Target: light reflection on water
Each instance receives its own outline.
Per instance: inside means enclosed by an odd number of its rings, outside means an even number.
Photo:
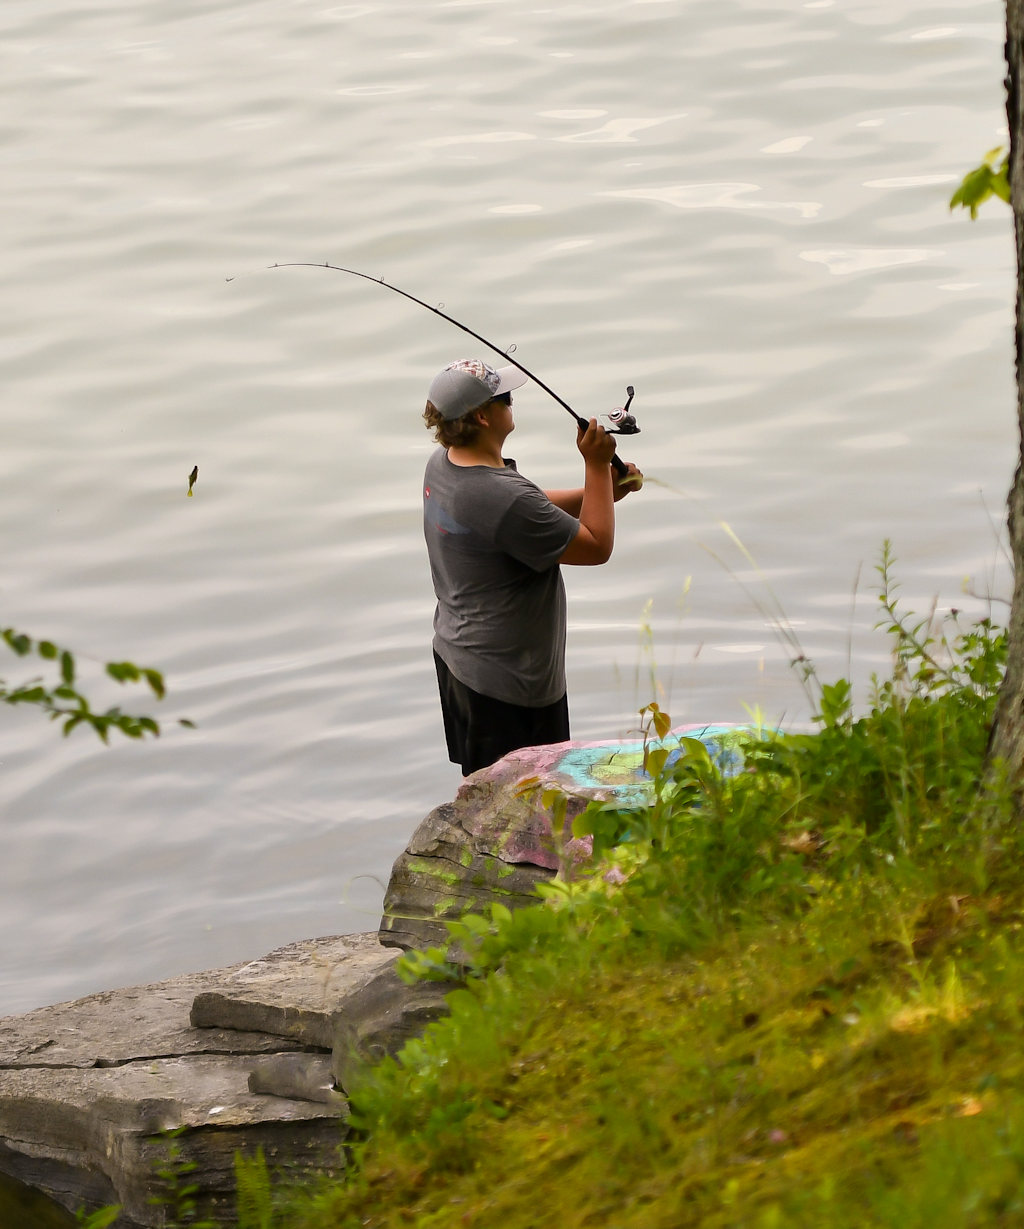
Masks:
[[[657,684],[677,721],[745,720],[749,705],[800,724],[810,712],[773,623],[784,618],[827,678],[853,665],[859,685],[886,663],[869,587],[882,538],[893,537],[907,601],[984,608],[960,588],[1007,590],[997,527],[1015,456],[1012,372],[1013,251],[1008,211],[993,204],[973,224],[945,207],[952,184],[1002,137],[1002,9],[996,0],[783,5],[774,0],[534,6],[446,2],[339,5],[115,3],[89,7],[48,0],[4,5],[0,20],[9,106],[0,134],[7,205],[4,449],[0,453],[0,512],[4,525],[3,621],[78,649],[89,681],[107,659],[128,657],[166,670],[165,737],[149,747],[62,742],[29,714],[0,712],[0,765],[7,854],[0,891],[0,1013],[248,957],[301,936],[374,928],[389,867],[426,811],[453,794],[459,775],[444,759],[428,645],[432,601],[419,531],[418,482],[430,445],[417,418],[429,375],[475,343],[381,289],[321,270],[267,270],[277,260],[331,260],[389,278],[508,346],[582,411],[611,410],[632,382],[643,433],[623,449],[658,481],[622,508],[616,556],[605,569],[570,571],[570,693],[576,733],[595,738],[626,731]],[[564,412],[524,389],[511,453],[538,482],[564,486],[579,470]],[[192,465],[200,469],[194,499],[183,497]]]

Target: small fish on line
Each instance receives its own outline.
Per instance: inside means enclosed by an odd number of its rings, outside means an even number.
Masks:
[[[198,476],[198,467],[196,464],[193,468],[189,476],[189,484],[187,493],[188,497],[193,497],[193,488]]]

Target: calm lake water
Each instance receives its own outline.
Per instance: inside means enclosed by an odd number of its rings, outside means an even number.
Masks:
[[[124,657],[165,671],[168,699],[136,705],[166,723],[159,742],[103,746],[82,730],[67,741],[31,710],[0,712],[0,1014],[251,957],[301,937],[375,928],[390,866],[425,813],[454,794],[460,776],[444,753],[429,646],[433,602],[420,531],[420,477],[431,443],[419,419],[428,379],[450,359],[486,352],[442,320],[375,285],[319,269],[266,269],[276,261],[335,261],[393,281],[507,347],[585,415],[612,410],[632,383],[642,434],[621,449],[655,481],[621,508],[616,554],[606,568],[568,570],[570,699],[577,737],[607,738],[634,728],[637,708],[656,695],[678,721],[744,721],[750,705],[791,727],[811,713],[768,612],[779,610],[827,679],[852,670],[860,695],[886,660],[871,583],[883,538],[892,538],[907,604],[985,611],[985,594],[1008,595],[1002,508],[1017,454],[1012,359],[1014,270],[1010,210],[994,201],[972,222],[946,205],[962,174],[1003,140],[1003,6],[996,0],[604,0],[553,4],[474,0],[326,4],[316,0],[9,0],[0,9],[4,206],[1,622],[74,648],[100,701],[135,700],[102,683],[102,662]],[[541,484],[574,485],[582,475],[569,417],[537,388],[518,393],[511,455]]]

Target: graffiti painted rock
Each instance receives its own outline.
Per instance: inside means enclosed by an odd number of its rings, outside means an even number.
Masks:
[[[404,853],[396,860],[385,897],[379,941],[385,945],[407,949],[435,945],[445,940],[444,919],[457,917],[468,910],[478,910],[498,899],[511,908],[537,902],[533,891],[539,878],[550,878],[555,870],[529,861],[511,862],[492,852],[485,842],[477,842],[461,822],[459,802],[438,806],[419,826]]]
[[[560,867],[587,860],[591,851],[589,841],[572,838],[572,821],[592,800],[615,801],[623,807],[642,807],[651,799],[652,783],[644,769],[645,745],[642,739],[585,743],[571,742],[516,751],[466,779],[453,802],[437,807],[419,826],[405,852],[396,860],[385,899],[379,938],[383,944],[406,949],[440,945],[448,938],[443,922],[498,901],[511,908],[536,903],[535,885],[554,876]],[[749,727],[701,724],[676,727],[662,740],[651,740],[646,748],[663,747],[669,751],[668,767],[685,750],[685,739],[700,740],[725,771],[734,771],[742,762],[736,744],[751,733]]]

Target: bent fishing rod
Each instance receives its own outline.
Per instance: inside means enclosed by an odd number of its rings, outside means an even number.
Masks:
[[[383,279],[352,269],[325,262],[292,261],[272,264],[271,269],[298,267],[325,269],[353,276],[379,285],[415,303],[450,323],[499,355],[533,381],[572,416],[580,429],[585,430],[589,422],[581,416],[546,383],[511,355],[514,346],[504,350],[449,314]],[[624,406],[606,415],[615,427],[607,432],[613,435],[630,435],[639,433],[640,429],[629,410],[634,394],[633,386],[627,386],[627,400]],[[616,453],[611,463],[621,478],[627,474],[627,466]]]

